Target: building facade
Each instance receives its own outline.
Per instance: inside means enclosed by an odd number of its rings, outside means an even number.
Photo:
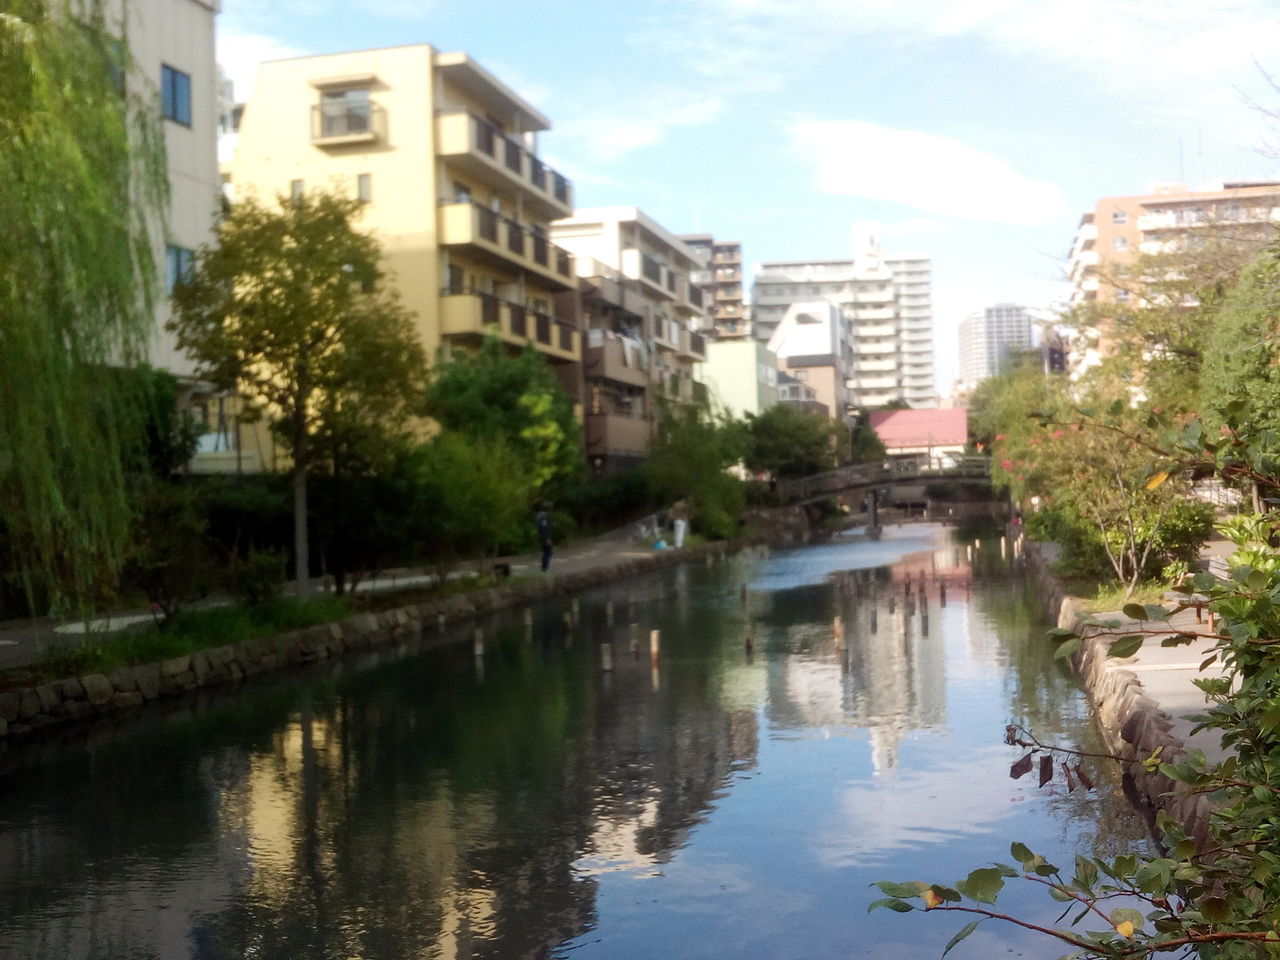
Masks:
[[[707,266],[693,273],[693,280],[703,290],[706,308],[711,322],[709,330],[715,337],[725,339],[751,336],[744,295],[742,253],[740,243],[735,241],[718,242],[709,234],[696,234],[679,237],[702,258]]]
[[[703,292],[691,277],[706,264],[694,250],[635,207],[584,208],[551,224],[550,237],[575,257],[576,272],[583,282],[582,313],[588,341],[583,371],[585,445],[588,462],[598,472],[633,465],[646,455],[656,419],[664,405],[706,402],[707,393],[698,368],[706,358],[708,316]]]
[[[1214,184],[1196,191],[1180,183],[1159,184],[1148,194],[1102,198],[1082,216],[1067,259],[1067,274],[1071,287],[1070,304],[1105,303],[1127,303],[1140,294],[1140,286],[1128,272],[1138,255],[1194,250],[1211,241],[1261,247],[1280,224],[1280,181],[1241,181]]]
[[[1002,302],[971,313],[961,321],[958,331],[959,380],[962,390],[972,390],[979,382],[1001,373],[1009,355],[1032,349],[1031,318],[1026,307]]]
[[[491,330],[514,349],[533,346],[569,384],[577,379],[582,346],[575,319],[557,305],[557,295],[578,288],[570,254],[550,241],[550,222],[572,210],[572,185],[538,157],[537,134],[550,127],[547,118],[464,53],[441,53],[425,43],[398,47],[272,61],[260,65],[254,91],[241,116],[230,178],[237,198],[250,192],[266,203],[277,197],[299,199],[315,188],[347,193],[363,204],[357,226],[380,239],[389,276],[415,317],[417,333],[430,358],[445,358],[455,349],[470,349]]]
[[[702,377],[713,399],[735,417],[759,415],[779,401],[779,381],[778,358],[765,344],[750,337],[735,336],[723,339],[710,340],[707,344],[707,358],[702,367]]]
[[[931,295],[931,260],[926,257],[886,257],[873,237],[862,245],[854,260],[775,262],[761,264],[756,273],[752,299],[752,314],[756,337],[770,341],[794,305],[822,300],[837,308],[840,326],[839,341],[849,345],[848,355],[838,367],[848,383],[831,399],[839,404],[832,413],[842,417],[846,406],[874,407],[901,400],[916,408],[936,405]]]

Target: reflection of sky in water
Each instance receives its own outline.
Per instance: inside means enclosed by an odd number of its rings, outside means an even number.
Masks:
[[[412,654],[383,650],[361,667],[351,661],[263,682],[226,709],[191,722],[158,723],[30,770],[10,771],[0,802],[0,892],[0,956],[17,960],[143,956],[271,960],[453,958],[875,958],[935,958],[964,919],[865,913],[876,879],[953,881],[1006,852],[1015,839],[1058,859],[1097,837],[1123,848],[1142,830],[1123,803],[1007,779],[1015,752],[1001,744],[1004,724],[1017,717],[1069,744],[1088,734],[1087,713],[1074,686],[1056,671],[1007,576],[966,587],[967,565],[944,529],[920,525],[887,529],[884,540],[743,553],[709,568],[697,563],[583,594],[581,628],[564,635],[565,598],[539,605],[527,635],[518,610],[485,622],[488,655],[473,657],[469,623],[454,646]],[[1014,956],[1057,957],[1062,951],[1011,930],[985,926],[951,954],[958,960]],[[945,610],[935,580],[908,610],[900,581],[832,575],[890,564],[910,555],[909,571],[942,571],[952,578]],[[1005,908],[1052,922],[1055,904],[1014,895]],[[661,629],[662,655],[655,669],[647,655],[649,629]],[[612,671],[601,671],[600,643],[612,641]],[[835,616],[843,618],[843,644],[832,636]]]

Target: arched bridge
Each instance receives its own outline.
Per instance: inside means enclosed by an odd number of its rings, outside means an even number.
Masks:
[[[946,459],[922,456],[896,459],[882,463],[853,465],[822,473],[777,482],[777,495],[783,504],[801,504],[862,489],[877,488],[900,483],[939,479],[962,479],[985,480],[990,478],[990,458],[976,456]]]

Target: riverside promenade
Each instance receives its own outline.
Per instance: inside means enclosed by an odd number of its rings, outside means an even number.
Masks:
[[[73,646],[82,643],[87,627],[83,622],[65,622],[49,618],[0,621],[0,670],[29,666],[38,662],[48,650],[61,646]],[[548,576],[574,574],[648,556],[654,553],[653,547],[639,542],[633,535],[633,527],[625,527],[595,538],[572,542],[555,548]],[[437,582],[434,574],[411,568],[386,571],[361,581],[356,593],[381,592],[427,587]],[[118,611],[91,621],[87,629],[107,635],[154,619],[154,615],[145,608]],[[511,577],[541,576],[539,553],[499,557],[494,563],[509,566]],[[204,605],[217,605],[219,600],[204,601]],[[470,568],[464,565],[460,570],[464,573]]]

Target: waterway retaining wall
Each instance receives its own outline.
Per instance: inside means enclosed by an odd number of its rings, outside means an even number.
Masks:
[[[1099,727],[1108,748],[1125,763],[1125,771],[1138,795],[1155,809],[1164,810],[1177,819],[1202,848],[1207,842],[1211,804],[1205,796],[1192,793],[1185,784],[1173,781],[1156,770],[1148,770],[1141,762],[1157,754],[1162,761],[1174,762],[1188,751],[1184,743],[1171,732],[1172,720],[1146,692],[1137,674],[1125,667],[1134,662],[1134,658],[1119,659],[1108,656],[1111,643],[1119,634],[1090,625],[1086,600],[1070,594],[1063,582],[1051,572],[1050,565],[1056,558],[1056,545],[1023,541],[1028,569],[1037,580],[1047,616],[1059,627],[1075,630],[1084,639],[1081,648],[1072,658],[1073,667],[1093,702]]]
[[[189,696],[197,692],[237,684],[248,677],[325,660],[345,653],[406,641],[474,617],[578,591],[695,558],[724,558],[731,545],[720,542],[664,551],[543,578],[534,577],[467,593],[381,611],[354,614],[340,621],[158,661],[115,669],[109,673],[68,677],[38,685],[0,691],[0,743],[78,722],[130,713],[155,702]]]

